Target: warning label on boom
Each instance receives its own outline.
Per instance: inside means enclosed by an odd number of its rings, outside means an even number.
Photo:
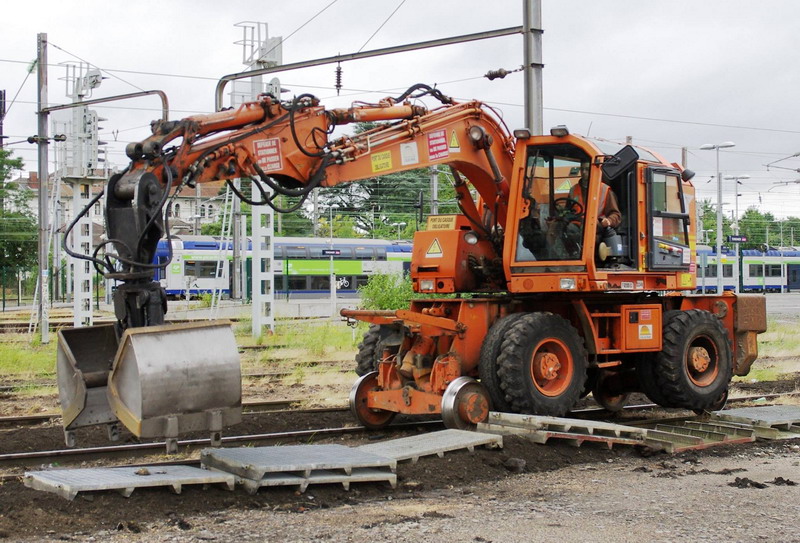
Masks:
[[[257,164],[266,172],[280,170],[283,168],[282,163],[282,158],[279,138],[269,138],[271,139],[258,140],[253,142],[254,152]]]
[[[426,257],[438,258],[443,256],[442,248],[438,240],[439,239],[435,239],[429,248],[426,253]]]

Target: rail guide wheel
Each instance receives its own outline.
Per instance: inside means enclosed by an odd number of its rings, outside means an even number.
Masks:
[[[478,423],[487,421],[491,405],[489,395],[484,386],[474,379],[462,376],[452,381],[445,390],[442,399],[442,416],[445,426],[452,429],[470,430],[475,428]]]
[[[378,371],[373,371],[365,374],[358,379],[353,386],[350,393],[349,400],[350,409],[352,413],[359,422],[368,429],[381,429],[390,423],[394,418],[396,413],[392,411],[371,408],[367,406],[368,396],[368,392],[375,390],[379,390],[378,381]]]
[[[630,393],[616,390],[612,383],[613,379],[613,375],[609,371],[601,370],[598,374],[597,378],[592,389],[592,396],[599,405],[608,411],[615,413],[622,411],[630,398]]]

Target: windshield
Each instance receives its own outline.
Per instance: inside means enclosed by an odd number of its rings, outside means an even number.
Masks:
[[[542,147],[529,147],[526,165],[526,174],[523,192],[523,208],[520,221],[516,252],[516,262],[578,260],[582,258],[584,223],[584,189],[588,184],[590,165],[590,157],[578,148],[570,145],[558,145]]]

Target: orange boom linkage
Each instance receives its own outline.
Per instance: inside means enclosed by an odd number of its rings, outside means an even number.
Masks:
[[[465,428],[485,419],[491,409],[561,416],[590,390],[606,408],[620,409],[630,392],[641,391],[664,406],[707,409],[724,403],[732,374],[745,375],[757,354],[756,334],[766,329],[764,298],[732,295],[695,296],[695,254],[694,193],[689,172],[644,149],[601,144],[571,135],[563,126],[544,137],[517,130],[513,138],[491,109],[479,102],[455,103],[432,88],[418,84],[398,98],[345,109],[326,110],[309,94],[282,103],[269,95],[235,109],[168,122],[155,121],[151,138],[128,146],[129,168],[108,183],[107,227],[123,266],[114,276],[126,282],[114,297],[121,327],[163,323],[158,287],[141,263],[148,262],[164,230],[161,212],[170,188],[223,179],[255,176],[272,189],[254,203],[274,206],[274,195],[307,196],[313,189],[439,164],[451,167],[461,214],[429,218],[429,229],[415,234],[411,273],[415,292],[456,296],[414,300],[409,309],[394,311],[343,310],[343,316],[372,323],[357,356],[359,378],[350,395],[351,408],[360,422],[374,429],[389,423],[396,413],[423,414],[441,413],[448,426]],[[603,182],[615,193],[622,221],[611,229],[598,206]],[[362,121],[391,121],[358,135],[330,138],[335,126]],[[406,101],[427,94],[440,100],[441,106],[430,111]],[[582,201],[572,197],[581,183]]]

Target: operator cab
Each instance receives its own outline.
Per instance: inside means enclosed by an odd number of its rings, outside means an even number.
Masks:
[[[588,272],[588,263],[593,262],[594,268],[605,272],[684,271],[690,268],[689,216],[694,194],[688,182],[691,172],[682,172],[647,150],[605,142],[589,142],[570,136],[543,139],[542,143],[527,145],[524,167],[524,178],[517,189],[521,204],[517,218],[517,234],[511,260],[511,274]]]

